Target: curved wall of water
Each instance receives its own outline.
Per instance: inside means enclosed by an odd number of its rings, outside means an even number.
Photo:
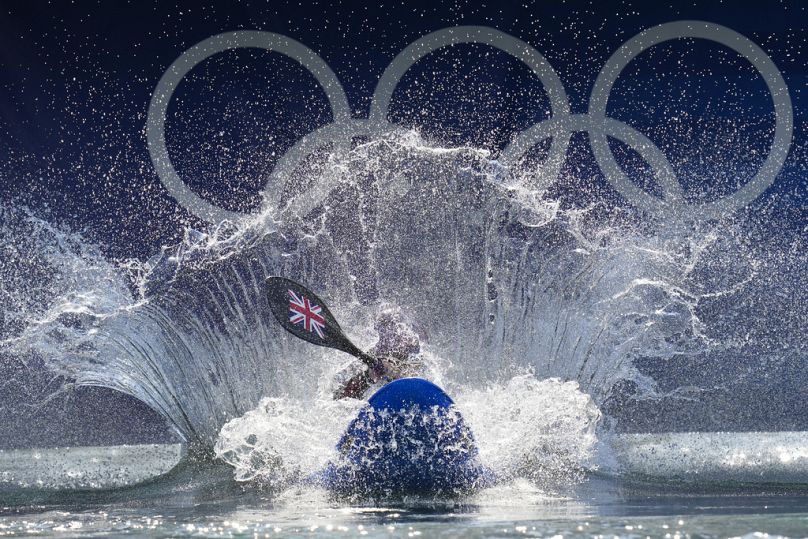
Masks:
[[[212,445],[222,425],[254,408],[263,397],[314,398],[346,357],[337,352],[312,347],[285,335],[270,316],[261,284],[267,275],[282,275],[304,282],[328,301],[344,329],[364,348],[373,344],[372,317],[382,303],[398,304],[426,330],[428,351],[442,360],[442,377],[449,388],[482,388],[525,373],[574,381],[599,404],[605,403],[618,381],[629,380],[648,395],[657,389],[653,380],[636,370],[635,360],[694,357],[720,345],[699,317],[703,299],[727,294],[748,282],[749,274],[743,267],[705,289],[697,283],[705,250],[717,243],[715,232],[690,230],[685,234],[647,232],[623,214],[564,208],[554,201],[526,195],[522,179],[479,151],[463,148],[448,150],[429,144],[410,131],[365,143],[347,152],[332,152],[301,170],[283,195],[287,210],[280,219],[274,208],[236,226],[226,225],[206,234],[188,230],[184,244],[166,250],[146,264],[109,262],[73,237],[27,215],[19,220],[46,229],[39,248],[57,275],[74,275],[73,281],[52,285],[49,299],[36,309],[18,313],[19,326],[3,342],[5,353],[38,355],[52,369],[83,384],[106,386],[137,397],[159,412],[186,440]],[[310,211],[296,216],[296,204],[304,205],[313,183],[330,182],[332,191]],[[79,247],[65,247],[68,239]]]

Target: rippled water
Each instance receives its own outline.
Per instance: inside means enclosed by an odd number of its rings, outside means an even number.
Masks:
[[[64,537],[135,535],[157,537],[275,537],[279,536],[462,537],[592,537],[602,535],[621,537],[733,537],[767,533],[771,536],[804,537],[808,532],[808,482],[808,462],[801,453],[808,440],[807,433],[685,434],[642,438],[625,434],[612,441],[611,454],[622,468],[618,476],[589,472],[573,481],[513,479],[473,495],[452,499],[408,498],[350,504],[331,498],[326,491],[310,486],[293,486],[274,491],[266,482],[235,482],[230,465],[181,462],[172,472],[137,486],[113,489],[123,477],[133,482],[175,466],[182,455],[180,446],[131,446],[19,451],[0,454],[0,462],[6,469],[12,460],[19,470],[13,480],[5,474],[0,492],[0,534],[6,536],[55,534]],[[715,470],[724,457],[724,475]]]
[[[808,530],[808,491],[778,487],[745,489],[737,486],[707,489],[651,486],[593,476],[575,486],[548,491],[524,481],[484,491],[475,496],[457,500],[392,500],[383,504],[347,505],[330,500],[325,492],[308,488],[293,488],[277,495],[235,484],[227,468],[205,468],[176,471],[173,476],[146,486],[103,493],[4,493],[0,499],[0,532],[4,535],[56,535],[64,537],[133,535],[159,537],[274,537],[278,536],[347,537],[515,537],[590,537],[602,535],[621,537],[719,537],[750,536],[758,532],[776,536],[803,537]]]

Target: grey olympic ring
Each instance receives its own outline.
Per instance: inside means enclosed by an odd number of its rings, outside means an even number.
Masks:
[[[281,53],[296,60],[313,74],[327,95],[335,122],[344,122],[350,119],[350,108],[339,80],[327,64],[317,55],[304,45],[283,35],[260,31],[234,31],[213,36],[193,46],[176,59],[162,76],[152,96],[149,108],[146,132],[150,157],[162,182],[171,195],[185,208],[198,217],[214,224],[225,220],[236,221],[246,214],[230,211],[214,206],[197,195],[180,179],[171,163],[165,141],[165,125],[167,109],[171,98],[178,85],[191,69],[212,55],[236,48],[259,48]]]
[[[550,154],[539,167],[531,188],[544,189],[558,177],[573,132],[590,132],[593,153],[604,175],[617,191],[642,210],[664,217],[685,216],[695,220],[715,218],[749,204],[772,184],[787,158],[793,134],[793,110],[788,90],[780,72],[765,52],[747,38],[729,28],[701,21],[678,21],[649,28],[630,39],[613,54],[597,77],[590,99],[588,114],[571,114],[568,97],[559,77],[544,57],[530,45],[508,34],[489,27],[465,26],[448,28],[431,33],[415,41],[395,57],[379,79],[367,119],[352,118],[344,91],[335,74],[319,56],[296,40],[275,33],[258,31],[236,31],[213,36],[190,48],[169,67],[158,83],[150,103],[146,132],[150,155],[161,181],[178,202],[194,215],[212,223],[239,219],[247,215],[216,207],[196,195],[182,182],[171,164],[165,143],[166,112],[172,95],[179,83],[192,68],[214,54],[241,47],[256,47],[285,54],[299,62],[312,73],[325,92],[331,106],[334,121],[303,137],[278,161],[262,193],[273,211],[282,218],[280,191],[272,186],[283,186],[300,162],[316,150],[330,143],[346,149],[354,136],[378,136],[396,128],[387,119],[389,104],[396,87],[407,70],[420,59],[443,47],[464,43],[485,44],[499,49],[525,63],[542,82],[550,100],[551,117],[519,133],[501,153],[500,161],[513,167],[528,150],[541,141],[551,138]],[[611,88],[621,72],[632,59],[655,44],[678,38],[701,38],[719,43],[735,51],[751,62],[763,78],[771,94],[775,113],[775,136],[768,156],[755,176],[735,193],[716,202],[689,205],[664,153],[646,137],[627,124],[606,116],[606,108]],[[635,185],[621,169],[608,146],[607,135],[615,138],[637,151],[650,165],[663,192],[662,200]],[[336,184],[327,179],[307,192],[306,200],[295,206],[295,213],[305,213],[322,201]]]

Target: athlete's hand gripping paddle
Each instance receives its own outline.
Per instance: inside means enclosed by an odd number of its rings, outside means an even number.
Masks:
[[[385,369],[379,360],[363,352],[345,336],[336,320],[322,300],[301,284],[289,279],[273,276],[266,280],[268,301],[272,313],[284,329],[296,336],[313,344],[341,350],[358,358],[370,368],[378,377],[385,376]]]

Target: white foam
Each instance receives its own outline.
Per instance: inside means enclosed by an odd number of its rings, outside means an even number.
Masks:
[[[577,383],[552,379],[540,380],[532,375],[521,375],[502,383],[491,385],[484,389],[468,389],[458,392],[455,401],[475,434],[480,450],[481,460],[503,477],[523,477],[544,483],[550,480],[569,480],[582,471],[594,467],[594,454],[597,426],[601,415],[590,396],[580,391]]]
[[[306,402],[288,398],[267,398],[262,400],[258,407],[241,417],[228,422],[223,428],[215,444],[215,455],[234,467],[234,478],[239,481],[256,481],[271,486],[283,486],[295,480],[321,469],[335,453],[335,447],[342,432],[363,403],[354,399],[331,400],[321,399]]]
[[[574,382],[563,383],[558,380],[539,380],[531,375],[522,375],[503,383],[476,390],[467,389],[456,393],[456,404],[472,429],[479,447],[481,460],[503,478],[512,479],[520,477],[543,483],[558,480],[568,481],[594,464],[595,430],[601,414],[590,397],[580,391]],[[321,469],[336,455],[335,446],[342,433],[364,402],[352,399],[334,401],[327,398],[305,401],[286,398],[266,398],[256,409],[224,425],[215,445],[215,454],[234,467],[234,477],[239,481],[255,481],[273,487],[284,486]]]

